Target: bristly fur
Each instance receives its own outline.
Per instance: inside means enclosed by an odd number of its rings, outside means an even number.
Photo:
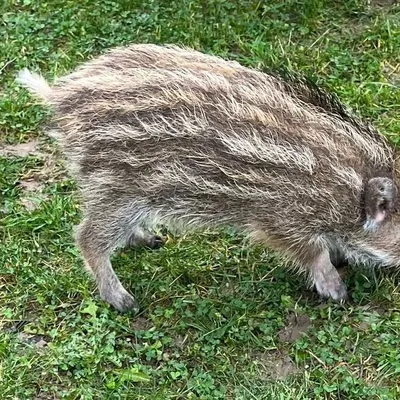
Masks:
[[[116,247],[128,243],[156,243],[148,232],[158,223],[187,228],[229,225],[246,232],[253,238],[283,252],[300,269],[308,272],[321,295],[340,300],[347,296],[344,285],[332,264],[333,259],[384,265],[398,265],[399,236],[395,208],[397,179],[394,168],[396,153],[383,136],[351,114],[336,98],[312,83],[293,75],[277,76],[246,68],[237,63],[176,46],[134,45],[116,49],[87,63],[73,73],[59,79],[51,88],[39,77],[24,73],[19,80],[54,109],[53,121],[74,175],[80,185],[84,200],[84,218],[77,230],[77,242],[82,251],[86,265],[95,275],[102,298],[121,311],[135,306],[133,298],[122,286],[111,267],[109,256]]]
[[[300,74],[281,66],[279,69],[263,68],[262,71],[274,77],[282,83],[284,90],[295,96],[300,100],[313,105],[321,111],[338,118],[351,124],[356,129],[365,134],[371,135],[376,140],[381,141],[382,139],[378,131],[371,125],[363,121],[350,110],[347,106],[343,104],[335,93],[330,92],[318,85],[313,77]]]

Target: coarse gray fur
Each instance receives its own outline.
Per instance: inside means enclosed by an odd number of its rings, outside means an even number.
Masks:
[[[396,266],[400,260],[400,220],[397,212],[398,184],[395,149],[380,134],[349,114],[342,105],[318,89],[300,82],[292,82],[244,67],[239,64],[185,48],[140,44],[116,49],[87,63],[76,71],[59,79],[50,87],[41,76],[23,70],[17,79],[53,109],[53,125],[82,193],[84,217],[76,231],[76,239],[88,269],[93,272],[102,298],[120,311],[138,308],[134,298],[125,290],[110,264],[110,256],[116,247],[128,244],[158,246],[161,240],[150,233],[156,224],[185,228],[232,226],[287,256],[293,266],[308,274],[320,295],[341,301],[346,298],[346,288],[334,266],[342,260],[373,265]]]

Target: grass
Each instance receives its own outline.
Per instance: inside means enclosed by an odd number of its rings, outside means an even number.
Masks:
[[[80,215],[74,183],[65,175],[53,144],[41,134],[40,125],[47,113],[13,82],[15,73],[24,66],[41,70],[48,79],[63,74],[109,47],[132,42],[181,43],[258,68],[290,68],[312,77],[320,84],[336,91],[343,101],[372,122],[395,143],[399,142],[400,72],[400,7],[385,1],[295,1],[278,2],[203,0],[160,1],[154,0],[66,0],[60,1],[2,0],[0,30],[0,132],[2,145],[40,142],[40,151],[21,157],[0,156],[0,399],[297,399],[400,399],[400,283],[394,274],[353,268],[346,279],[351,292],[351,302],[344,307],[320,300],[305,288],[304,280],[286,273],[277,255],[259,247],[250,247],[229,230],[184,237],[172,237],[166,247],[158,251],[131,251],[118,253],[113,261],[123,282],[141,301],[142,313],[137,317],[118,314],[99,299],[93,282],[86,275],[70,234]]]

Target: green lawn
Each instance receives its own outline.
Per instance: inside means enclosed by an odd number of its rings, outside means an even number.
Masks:
[[[56,146],[41,133],[40,123],[45,121],[47,112],[13,82],[16,72],[23,67],[41,70],[48,79],[61,75],[108,48],[132,42],[172,43],[182,44],[239,61],[255,68],[287,67],[312,77],[319,83],[333,90],[358,113],[371,120],[395,142],[400,140],[400,6],[387,1],[325,0],[284,1],[160,0],[3,0],[1,4],[0,51],[0,399],[9,399],[291,399],[400,399],[400,279],[391,273],[350,268],[346,278],[352,296],[345,307],[322,301],[307,288],[303,279],[286,272],[277,255],[260,247],[251,247],[240,237],[229,231],[170,238],[165,248],[157,251],[126,251],[115,255],[114,264],[121,279],[141,303],[142,312],[138,317],[118,314],[99,299],[95,286],[82,267],[82,262],[72,240],[72,227],[80,220],[75,183],[67,176]]]

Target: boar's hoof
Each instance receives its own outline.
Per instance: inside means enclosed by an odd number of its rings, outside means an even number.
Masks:
[[[338,302],[342,303],[346,301],[348,297],[346,285],[340,280],[336,280],[334,281],[322,281],[316,282],[316,288],[319,295],[325,298],[330,298]]]
[[[348,299],[348,294],[346,286],[343,282],[336,290],[334,293],[334,296],[331,296],[333,300],[334,300],[342,304],[346,302]]]
[[[151,237],[148,242],[147,247],[151,249],[157,249],[161,248],[164,244],[165,243],[164,239],[161,236],[155,235]]]
[[[100,295],[103,300],[113,306],[117,310],[121,312],[131,312],[135,313],[135,314],[139,312],[139,306],[134,297],[127,292],[123,287],[116,289],[114,288],[111,292],[110,288],[100,291]]]
[[[139,231],[140,232],[135,232],[128,238],[126,247],[136,248],[137,247],[143,247],[151,249],[157,249],[163,246],[165,242],[161,236],[151,234],[147,232],[143,232]]]

